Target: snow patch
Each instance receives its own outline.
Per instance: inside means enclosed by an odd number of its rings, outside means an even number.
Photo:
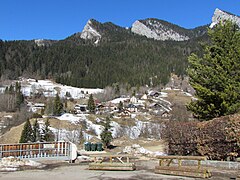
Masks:
[[[41,164],[41,163],[26,159],[21,159],[13,157],[5,157],[7,158],[2,158],[0,162],[0,171],[15,171],[19,169],[20,167],[25,166],[37,167],[40,168],[45,166]]]
[[[158,151],[154,152],[148,150],[142,147],[138,144],[134,144],[131,146],[126,146],[123,150],[122,152],[128,154],[139,155],[143,155],[151,157],[155,157],[161,155],[165,155],[165,153],[163,152]]]
[[[21,89],[24,96],[31,96],[31,94],[42,92],[45,97],[55,97],[58,92],[61,98],[65,97],[66,93],[69,92],[72,98],[77,99],[86,97],[85,96],[85,94],[94,94],[101,93],[105,90],[101,89],[80,88],[69,86],[67,86],[60,84],[55,83],[49,80],[40,80],[36,81],[35,79],[25,79],[21,81],[20,82],[22,86],[22,89]]]
[[[110,101],[110,102],[114,104],[119,104],[121,100],[122,103],[123,102],[129,100],[129,98],[117,98]]]

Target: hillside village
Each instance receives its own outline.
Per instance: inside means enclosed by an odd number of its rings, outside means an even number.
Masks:
[[[179,97],[183,97],[190,100],[193,96],[189,93],[176,88],[172,88],[174,83],[170,83],[168,87],[164,90],[154,90],[148,87],[145,92],[140,94],[134,91],[135,94],[123,95],[107,101],[100,101],[97,97],[104,93],[105,89],[95,89],[75,88],[54,83],[48,80],[42,80],[26,79],[22,78],[20,81],[23,94],[25,98],[24,103],[27,108],[29,113],[38,114],[37,119],[40,124],[49,117],[54,122],[51,128],[55,135],[55,139],[60,140],[68,140],[73,141],[78,144],[82,138],[86,141],[94,137],[100,141],[100,136],[102,129],[101,123],[107,116],[111,116],[112,131],[114,139],[125,135],[133,140],[140,137],[150,138],[148,137],[157,138],[161,137],[161,123],[175,117],[172,113],[176,102],[173,102],[173,98],[169,98],[169,94],[178,94]],[[58,93],[64,105],[64,111],[58,116],[53,116],[52,114],[48,114],[49,104],[48,100],[54,98]],[[1,119],[1,132],[7,132],[3,130],[11,128],[11,121],[13,121],[14,117],[11,113],[6,113]],[[87,105],[90,94],[93,94],[96,108],[94,113],[90,113],[87,107]],[[71,124],[60,128],[54,127],[57,121],[65,121]],[[16,143],[19,139],[14,139],[11,143]],[[2,94],[4,91],[4,87],[2,87]],[[76,126],[69,129],[71,125]],[[79,131],[80,128],[82,132]],[[78,137],[82,135],[83,137]]]

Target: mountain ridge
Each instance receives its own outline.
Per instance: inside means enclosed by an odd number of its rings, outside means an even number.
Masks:
[[[152,21],[152,29],[148,27],[150,31],[155,30],[154,21],[163,23],[168,33],[173,31],[188,37],[188,40],[176,41],[169,39],[163,40],[158,40],[134,33],[130,28],[126,28],[116,25],[111,22],[101,23],[91,18],[86,24],[86,28],[81,32],[76,33],[62,40],[56,41],[43,40],[21,41],[0,41],[0,75],[2,79],[15,79],[20,76],[31,77],[38,79],[50,78],[62,84],[80,87],[99,87],[103,88],[116,83],[123,84],[127,89],[132,86],[152,86],[167,84],[172,73],[182,77],[185,76],[185,70],[188,65],[187,58],[192,52],[199,55],[203,53],[201,44],[209,40],[206,32],[208,25],[191,29],[186,29],[168,22],[151,18],[145,21]]]

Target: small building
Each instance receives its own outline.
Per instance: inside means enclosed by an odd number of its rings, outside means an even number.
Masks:
[[[32,112],[39,112],[45,108],[45,104],[43,103],[35,103],[34,105],[33,103],[31,110],[32,108]]]
[[[137,98],[134,96],[133,95],[130,99],[130,103],[135,104],[138,102]]]
[[[137,112],[138,110],[137,106],[133,104],[129,104],[127,107],[127,111],[128,110],[131,112]]]
[[[84,105],[76,104],[74,108],[74,111],[77,113],[83,113],[87,111],[87,105]]]
[[[125,109],[119,113],[119,116],[123,118],[130,118],[131,116],[131,112],[129,110]]]
[[[150,91],[149,94],[149,96],[154,97],[159,97],[161,94],[161,92],[155,91]]]
[[[99,113],[104,113],[105,112],[107,108],[102,104],[97,104],[96,107],[96,111],[97,115]]]
[[[146,94],[145,94],[139,99],[145,100],[149,99],[148,98]]]

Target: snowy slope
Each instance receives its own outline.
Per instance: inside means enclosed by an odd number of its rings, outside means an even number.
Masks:
[[[36,80],[32,79],[25,79],[21,81],[20,80],[22,87],[22,93],[26,96],[30,96],[31,94],[32,93],[43,92],[44,96],[47,97],[54,97],[58,92],[60,97],[64,97],[66,94],[66,92],[68,92],[72,95],[70,96],[75,99],[84,97],[84,94],[96,94],[104,91],[102,90],[104,89],[94,89],[82,88],[78,88],[70,86],[67,86],[55,83],[49,80],[38,80],[36,83]]]

